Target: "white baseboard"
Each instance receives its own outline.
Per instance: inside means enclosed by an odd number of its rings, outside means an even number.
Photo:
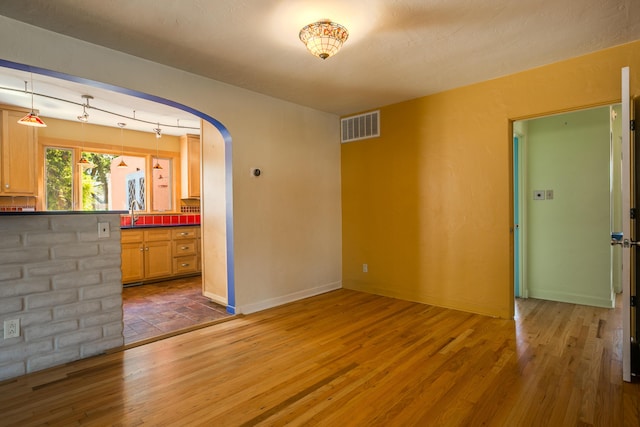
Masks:
[[[228,303],[227,298],[219,295],[204,291],[203,294],[204,296],[214,302],[224,306],[226,307]]]
[[[550,290],[532,289],[528,289],[528,297],[568,303],[592,306],[607,308],[613,308],[615,304],[615,296],[613,295],[609,298],[604,297],[604,298],[587,295],[559,292]]]
[[[236,314],[248,314],[264,310],[295,301],[310,297],[342,288],[342,281],[338,281],[332,283],[296,292],[278,297],[265,300],[236,307]]]

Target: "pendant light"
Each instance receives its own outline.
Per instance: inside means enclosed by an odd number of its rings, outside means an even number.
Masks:
[[[152,169],[154,169],[158,170],[159,169],[163,169],[159,162],[158,140],[161,138],[161,131],[159,123],[158,122],[158,127],[154,129],[156,136],[156,162]]]
[[[120,128],[121,150],[121,160],[117,166],[117,168],[126,168],[129,166],[125,163],[124,159],[124,155],[123,134],[123,129],[126,125],[125,123],[121,122],[117,123],[117,124]]]
[[[81,154],[79,161],[78,159],[77,165],[80,166],[85,169],[93,167],[93,164],[87,160],[84,156],[84,122],[81,121],[81,139],[82,137]]]
[[[31,72],[31,112],[17,121],[18,125],[19,124],[35,127],[47,127],[44,121],[35,113],[34,106],[34,101],[33,78]],[[25,92],[27,92],[27,81],[25,81]]]

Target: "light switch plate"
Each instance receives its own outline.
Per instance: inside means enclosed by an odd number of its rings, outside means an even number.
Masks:
[[[552,190],[546,190],[546,199],[548,200],[552,200],[554,197],[554,191]]]

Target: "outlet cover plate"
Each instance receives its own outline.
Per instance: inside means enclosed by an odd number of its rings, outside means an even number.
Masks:
[[[4,339],[14,338],[20,336],[20,323],[19,319],[10,319],[4,321]]]

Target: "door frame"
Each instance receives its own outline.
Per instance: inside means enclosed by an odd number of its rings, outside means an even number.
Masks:
[[[514,200],[513,211],[514,225],[513,223],[514,247],[514,263],[513,267],[514,273],[514,296],[520,298],[528,298],[528,291],[526,279],[526,264],[524,261],[526,258],[526,228],[522,225],[526,224],[526,215],[527,203],[526,190],[527,186],[526,177],[526,161],[527,157],[526,144],[526,138],[525,134],[518,130],[513,129],[513,194]]]

